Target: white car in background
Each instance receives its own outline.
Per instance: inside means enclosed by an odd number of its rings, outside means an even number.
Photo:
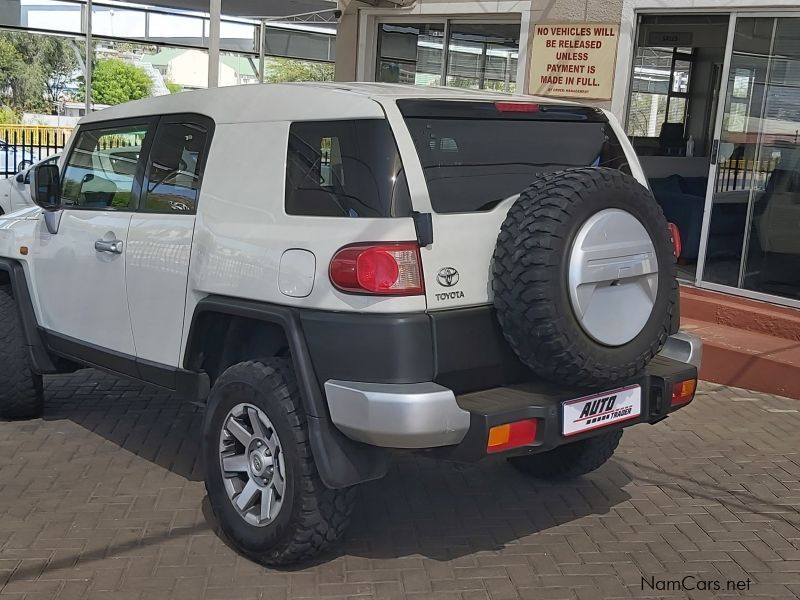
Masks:
[[[0,179],[0,215],[10,213],[28,207],[35,206],[32,200],[30,192],[30,180],[31,166],[15,175],[15,176],[4,179]],[[36,164],[57,164],[60,153],[48,157]]]
[[[23,148],[10,144],[4,140],[0,139],[0,174],[12,175],[28,168],[34,163],[34,158],[31,153]]]

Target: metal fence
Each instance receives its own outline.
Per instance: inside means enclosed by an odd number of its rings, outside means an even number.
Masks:
[[[775,170],[779,159],[760,160],[730,159],[719,162],[715,191],[720,192],[755,189],[760,190],[764,189],[771,173]]]
[[[35,163],[61,151],[64,147],[71,133],[71,129],[59,127],[12,125],[0,125],[0,178],[10,177]]]

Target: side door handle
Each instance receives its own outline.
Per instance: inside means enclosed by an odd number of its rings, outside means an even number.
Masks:
[[[123,242],[119,240],[114,240],[108,241],[102,240],[98,240],[94,242],[94,247],[97,252],[103,252],[117,254],[122,254],[123,248]]]

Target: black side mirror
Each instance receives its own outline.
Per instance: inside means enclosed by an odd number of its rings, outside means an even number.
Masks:
[[[31,188],[30,190],[33,201],[44,210],[49,211],[59,210],[61,206],[60,189],[60,180],[59,169],[57,165],[49,164],[43,164],[32,167],[31,171]]]
[[[27,178],[26,173],[27,172],[20,172],[15,176],[15,180],[19,183],[26,183],[25,179]]]

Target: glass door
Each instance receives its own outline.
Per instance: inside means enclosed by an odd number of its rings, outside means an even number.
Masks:
[[[747,290],[746,295],[758,296],[765,295],[778,296],[792,303],[800,299],[800,17],[735,15],[722,117],[718,125],[712,158],[710,215],[706,231],[705,258],[700,280],[711,285]]]

